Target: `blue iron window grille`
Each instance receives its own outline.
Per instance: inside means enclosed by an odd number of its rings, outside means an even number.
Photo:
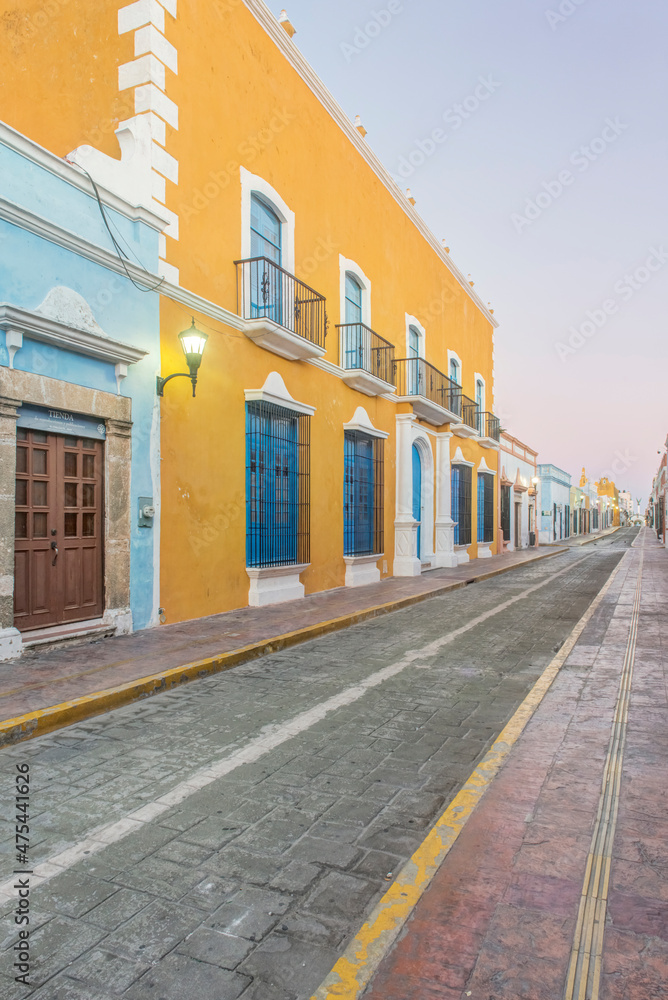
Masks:
[[[384,440],[355,431],[346,431],[344,439],[344,556],[355,556],[381,554],[384,549]]]
[[[504,541],[510,541],[510,533],[511,491],[511,487],[507,485],[501,485],[500,505],[501,521],[501,530]]]
[[[260,401],[246,403],[246,557],[248,566],[263,567],[307,563],[309,559],[310,473],[309,451],[310,417],[298,414],[276,405]]]
[[[282,303],[283,295],[281,272],[271,267],[271,263],[281,266],[282,260],[282,229],[280,220],[274,211],[257,196],[251,195],[251,259],[261,259],[251,271],[251,318],[266,317],[282,324]],[[269,265],[264,265],[264,260],[269,261]]]
[[[477,479],[477,542],[492,542],[494,538],[494,477],[488,473],[479,473]]]
[[[472,471],[470,466],[462,465],[453,465],[451,469],[451,517],[456,523],[454,535],[454,545],[470,545],[472,536],[471,519],[471,503]]]

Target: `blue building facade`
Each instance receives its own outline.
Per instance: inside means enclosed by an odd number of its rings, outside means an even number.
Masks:
[[[147,209],[132,206],[110,192],[95,187],[87,174],[0,123],[0,659],[14,658],[30,641],[91,631],[124,633],[158,622],[159,526],[159,414],[154,384],[160,360],[159,327],[159,294],[153,277],[158,269],[160,233],[166,223]]]
[[[544,544],[562,540],[569,537],[571,532],[571,475],[563,470],[553,465],[538,464],[538,474],[540,481],[540,500],[541,504],[540,531],[540,542]]]

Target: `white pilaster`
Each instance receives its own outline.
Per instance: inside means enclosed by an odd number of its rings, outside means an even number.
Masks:
[[[413,517],[412,508],[413,473],[412,468],[412,431],[414,418],[412,414],[397,414],[396,419],[397,442],[396,463],[396,517],[394,525],[395,529],[395,552],[393,571],[393,576],[417,576],[421,574],[421,563],[417,553],[417,523]]]
[[[435,531],[435,550],[434,563],[437,568],[455,568],[459,563],[454,546],[454,538],[455,524],[451,516],[451,480],[450,441],[453,435],[449,432],[437,435],[436,444],[436,508]]]

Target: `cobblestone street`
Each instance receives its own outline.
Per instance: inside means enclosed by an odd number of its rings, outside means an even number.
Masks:
[[[176,1000],[308,1000],[321,984],[384,892],[497,737],[639,534],[630,528],[594,543],[264,658],[74,726],[1,750],[3,966],[0,972],[0,1000],[110,1000],[114,998]],[[30,766],[30,863],[34,872],[30,900],[30,988],[14,982],[15,906],[14,794],[17,763]],[[579,643],[590,648],[608,631],[617,599],[601,602]]]

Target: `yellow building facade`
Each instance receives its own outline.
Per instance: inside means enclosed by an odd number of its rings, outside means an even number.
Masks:
[[[607,507],[612,509],[612,517],[611,524],[616,527],[620,526],[621,520],[620,515],[619,492],[614,482],[605,477],[595,484],[599,497],[605,497],[608,501]]]
[[[193,325],[208,336],[194,399],[188,379],[166,384],[161,402],[161,497],[155,515],[161,538],[160,620],[171,622],[371,582],[497,554],[499,421],[494,417],[493,350],[495,319],[437,239],[301,55],[290,34],[260,0],[217,0],[204,8],[193,0],[97,0],[94,13],[84,0],[25,3],[3,34],[2,113],[8,124],[83,167],[101,187],[150,207],[167,222],[161,248],[161,376],[185,370],[178,334]],[[157,282],[136,271],[136,279],[155,292]]]

